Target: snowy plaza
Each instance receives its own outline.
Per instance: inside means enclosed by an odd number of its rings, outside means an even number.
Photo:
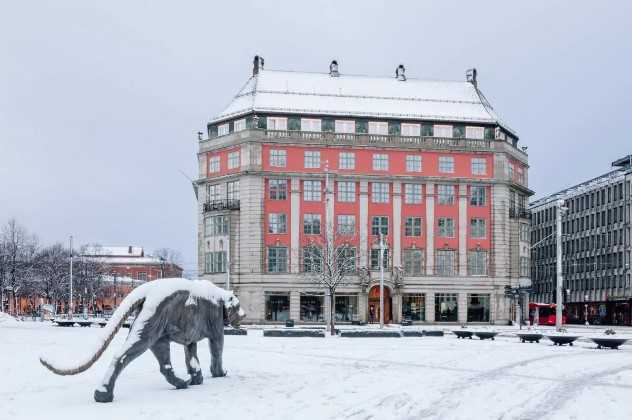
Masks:
[[[555,347],[546,339],[537,344],[522,343],[506,329],[494,340],[460,340],[448,333],[443,337],[368,338],[281,338],[263,337],[262,330],[250,329],[247,336],[225,336],[224,365],[229,375],[223,378],[212,378],[209,371],[210,357],[206,343],[202,342],[198,350],[204,370],[204,384],[177,391],[162,378],[152,352],[146,352],[123,372],[118,382],[113,404],[96,404],[91,397],[114,353],[124,341],[127,330],[121,330],[98,362],[84,374],[68,377],[54,376],[40,365],[38,357],[42,354],[71,361],[83,357],[102,333],[101,328],[62,328],[46,322],[0,322],[0,405],[3,419],[69,418],[110,419],[302,419],[416,419],[423,418],[466,419],[586,419],[590,418],[627,419],[632,417],[632,406],[626,403],[632,384],[632,346],[625,345],[619,350],[597,350],[593,343],[581,339],[573,346]],[[182,347],[172,344],[172,361],[179,376],[186,377]]]

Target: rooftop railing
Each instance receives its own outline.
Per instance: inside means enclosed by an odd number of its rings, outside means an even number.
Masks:
[[[211,200],[204,203],[203,208],[204,212],[220,211],[227,210],[240,210],[240,200],[230,199],[226,199],[224,200]]]

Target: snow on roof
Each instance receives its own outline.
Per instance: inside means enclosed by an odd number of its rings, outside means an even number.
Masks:
[[[89,256],[114,257],[144,257],[144,250],[142,247],[132,246],[92,246],[86,248],[83,252],[84,255]]]
[[[627,173],[631,173],[632,169],[617,169],[597,177],[573,186],[534,201],[529,204],[529,208],[532,209],[549,204],[555,203],[559,200],[564,200],[584,193],[599,188],[604,185],[619,181],[623,179]]]
[[[338,116],[359,116],[381,118],[422,119],[499,124],[511,131],[500,119],[483,95],[472,83],[464,81],[434,81],[409,78],[405,81],[400,81],[393,77],[378,77],[341,74],[338,78],[325,73],[318,73],[272,70],[262,70],[256,75],[251,77],[229,104],[212,122],[217,122],[253,112],[313,114]]]

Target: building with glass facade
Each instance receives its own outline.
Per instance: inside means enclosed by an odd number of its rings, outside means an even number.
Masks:
[[[330,314],[326,292],[314,282],[313,263],[306,255],[321,255],[325,234],[346,245],[346,254],[353,262],[344,285],[337,290],[334,313],[338,322],[379,321],[379,275],[381,263],[385,272],[384,313],[387,322],[505,322],[513,318],[511,304],[504,294],[504,287],[528,284],[528,274],[520,270],[521,257],[528,258],[528,222],[526,204],[529,196],[527,155],[518,145],[518,135],[501,120],[478,88],[475,70],[468,72],[466,81],[439,82],[406,78],[404,66],[397,67],[395,78],[345,75],[333,61],[327,73],[263,70],[263,60],[256,57],[252,76],[224,110],[208,123],[208,137],[199,140],[198,253],[200,276],[223,286],[230,273],[230,286],[239,297],[250,322],[324,322]],[[379,236],[386,242],[384,257],[380,259]]]
[[[556,301],[556,230],[557,202],[563,200],[565,209],[562,214],[562,250],[564,303],[569,323],[584,323],[587,317],[591,324],[609,324],[632,325],[631,307],[632,295],[630,272],[631,250],[630,222],[632,217],[630,208],[632,172],[632,155],[617,160],[611,164],[615,169],[603,175],[531,203],[531,274],[533,286],[532,300],[537,302],[552,303]]]

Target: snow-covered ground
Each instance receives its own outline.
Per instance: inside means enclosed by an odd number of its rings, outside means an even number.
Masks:
[[[555,347],[545,340],[538,344],[522,344],[506,332],[494,341],[458,340],[454,336],[413,338],[264,338],[260,330],[250,330],[248,336],[227,336],[224,355],[225,378],[212,378],[209,371],[210,356],[205,342],[198,349],[205,374],[205,384],[184,390],[175,390],[161,377],[154,356],[149,351],[132,363],[119,378],[113,404],[96,404],[91,397],[115,350],[122,344],[126,330],[119,333],[104,356],[87,373],[69,377],[55,376],[37,362],[41,353],[70,360],[82,358],[103,331],[99,328],[65,328],[37,322],[0,323],[0,417],[8,419],[166,419],[410,419],[431,418],[454,419],[632,419],[632,406],[627,399],[632,389],[632,345],[625,345],[619,350],[596,350],[594,343],[580,342],[573,347]],[[184,376],[184,357],[181,347],[172,345],[172,361],[179,376]]]

